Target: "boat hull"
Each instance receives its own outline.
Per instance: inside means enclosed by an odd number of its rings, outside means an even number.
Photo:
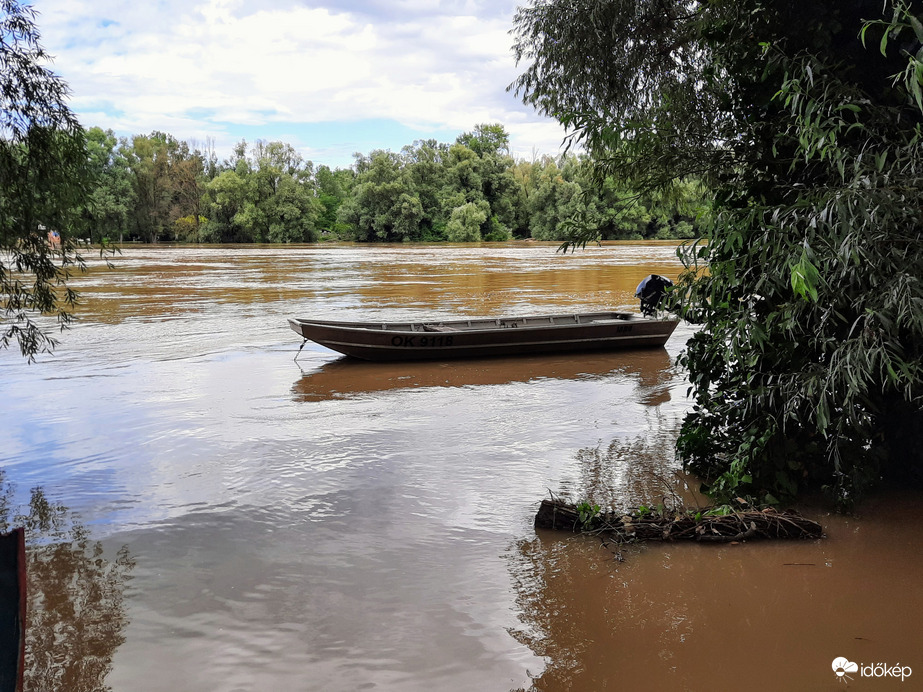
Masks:
[[[492,319],[405,323],[369,323],[320,321],[305,319],[289,319],[290,327],[302,337],[349,356],[371,361],[448,360],[454,359],[662,347],[674,330],[678,321],[648,319],[629,313],[604,312],[569,315],[530,316]]]

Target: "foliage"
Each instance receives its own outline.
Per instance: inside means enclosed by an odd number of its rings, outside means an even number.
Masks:
[[[489,206],[483,201],[479,203],[470,202],[453,209],[450,220],[446,228],[447,239],[452,242],[465,242],[478,241],[482,240],[480,227],[487,220],[489,212]]]
[[[312,242],[318,239],[317,220],[326,209],[316,194],[312,163],[303,159],[289,144],[259,141],[249,151],[246,142],[239,143],[235,151],[235,156],[217,176],[204,184],[206,208],[212,213],[204,231],[207,239],[220,242],[270,242],[275,243]]]
[[[343,169],[331,170],[328,166],[320,165],[317,170],[315,177],[315,183],[317,191],[317,197],[322,207],[316,223],[317,228],[321,234],[340,236],[346,233],[349,229],[344,225],[337,222],[337,211],[350,193],[354,179],[354,172],[350,169]]]
[[[279,142],[239,143],[230,159],[218,163],[212,151],[199,149],[159,131],[116,142],[113,134],[93,127],[87,135],[91,166],[96,176],[93,199],[85,214],[94,237],[197,242],[313,242],[321,238],[366,242],[443,241],[465,242],[496,241],[530,237],[540,240],[565,240],[573,216],[584,215],[594,223],[600,239],[669,239],[698,236],[702,211],[702,187],[694,182],[684,183],[673,197],[648,195],[642,199],[609,175],[597,186],[591,160],[573,155],[518,163],[509,156],[509,136],[501,124],[481,124],[449,144],[423,139],[396,152],[376,150],[367,155],[357,154],[352,169],[333,169],[306,161],[289,145]]]
[[[93,240],[101,243],[108,237],[122,239],[128,230],[132,197],[132,185],[128,161],[113,132],[95,127],[89,129],[86,134],[88,164],[95,183],[92,187],[91,197],[84,212],[88,232]]]
[[[530,231],[533,238],[540,240],[559,240],[561,224],[590,205],[581,197],[582,189],[581,185],[573,179],[567,180],[553,161],[548,161],[544,167],[533,173],[535,186],[530,192],[526,206]]]
[[[67,84],[43,65],[50,59],[41,46],[32,8],[11,0],[0,0],[0,191],[0,349],[16,341],[23,356],[31,360],[38,353],[51,350],[55,344],[48,323],[39,316],[54,315],[61,329],[70,324],[78,295],[67,285],[73,270],[84,267],[77,245],[83,234],[80,212],[91,195],[84,132],[66,104]],[[57,233],[54,244],[48,241],[51,232]]]
[[[174,233],[177,238],[187,242],[201,242],[203,229],[207,227],[208,223],[208,219],[203,216],[191,215],[179,218],[174,221]]]
[[[772,500],[789,498],[810,483],[825,485],[844,503],[884,473],[896,478],[923,475],[923,352],[923,274],[919,212],[923,204],[921,169],[920,3],[887,2],[856,0],[793,4],[757,0],[705,2],[605,0],[576,4],[554,0],[521,9],[516,18],[517,55],[531,64],[513,87],[529,102],[562,120],[596,161],[596,179],[613,174],[642,193],[675,194],[676,181],[695,175],[713,190],[712,228],[706,244],[691,243],[684,255],[688,270],[678,291],[686,318],[703,324],[685,355],[696,406],[684,423],[678,448],[688,467],[711,480],[710,491],[722,502],[746,492]],[[608,37],[628,35],[633,41],[613,41]]]
[[[354,230],[356,239],[364,241],[400,241],[418,239],[423,213],[422,205],[407,174],[400,157],[392,152],[374,151],[368,158],[357,155],[354,195],[341,206],[337,218]]]
[[[568,239],[573,216],[586,216],[598,231],[599,239],[669,239],[698,236],[700,227],[702,187],[693,181],[678,187],[675,196],[637,195],[612,176],[596,181],[591,160],[573,155],[516,162],[509,154],[509,136],[501,124],[482,124],[458,136],[453,144],[422,139],[395,152],[376,150],[367,155],[357,154],[353,168],[335,170],[306,161],[289,145],[281,142],[238,143],[231,157],[220,163],[208,143],[203,149],[162,132],[117,139],[112,132],[92,127],[86,134],[88,162],[94,180],[91,197],[81,214],[93,239],[113,238],[157,242],[313,242],[320,239],[368,242],[445,241],[450,237],[470,241],[505,241],[514,237],[553,240]],[[470,224],[474,207],[482,211],[476,232]],[[457,210],[470,204],[464,226]]]
[[[171,198],[169,182],[170,149],[177,143],[172,137],[160,132],[154,132],[150,136],[138,135],[133,138],[131,147],[123,147],[130,171],[133,194],[132,217],[133,225],[144,239],[148,242],[154,243],[168,231]]]
[[[509,155],[509,136],[502,125],[496,124],[479,124],[470,132],[464,133],[458,136],[456,142],[472,151],[480,158],[491,156]]]
[[[575,506],[578,516],[578,520],[583,530],[591,530],[594,520],[601,514],[601,507],[597,504],[592,504],[587,501],[582,501]]]

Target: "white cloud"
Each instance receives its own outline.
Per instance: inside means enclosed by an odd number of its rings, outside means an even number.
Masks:
[[[283,123],[344,122],[370,118],[392,120],[412,128],[465,130],[480,122],[500,122],[508,126],[515,151],[556,153],[562,134],[559,126],[534,114],[504,90],[517,74],[510,48],[513,3],[415,1],[338,3],[340,8],[275,1],[209,0],[195,5],[175,0],[156,3],[64,0],[36,0],[44,45],[58,57],[53,67],[68,81],[74,94],[72,106],[85,124],[112,127],[106,122],[119,122],[117,131],[139,133],[159,129],[183,139],[228,134],[234,124],[256,126]]]

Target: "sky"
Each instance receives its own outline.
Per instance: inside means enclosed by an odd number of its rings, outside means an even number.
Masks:
[[[50,68],[65,79],[72,91],[70,105],[85,128],[97,126],[123,136],[162,131],[200,146],[212,140],[220,160],[226,158],[239,140],[285,141],[318,166],[350,167],[355,152],[366,154],[377,148],[395,151],[421,138],[449,142],[480,123],[501,123],[510,135],[512,155],[522,158],[559,153],[564,131],[554,120],[540,116],[505,89],[521,71],[513,58],[511,28],[517,0],[126,0],[33,0],[42,44],[55,59]]]

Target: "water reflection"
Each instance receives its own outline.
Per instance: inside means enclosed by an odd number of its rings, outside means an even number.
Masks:
[[[615,375],[636,377],[641,390],[640,397],[647,405],[656,405],[670,399],[669,386],[672,380],[670,356],[664,348],[613,353],[460,360],[448,362],[375,363],[340,357],[305,373],[291,388],[295,401],[316,401],[351,397],[367,393],[433,387],[458,387],[522,383],[545,379],[575,380],[580,379],[601,379]]]
[[[696,491],[700,481],[681,471],[675,457],[675,441],[678,430],[675,419],[669,417],[652,422],[650,434],[631,438],[615,438],[605,449],[601,446],[579,449],[575,456],[577,476],[563,475],[558,495],[564,499],[575,502],[588,501],[605,509],[624,510],[646,504],[662,502],[665,506],[699,506],[708,504],[708,500]]]
[[[0,485],[3,489],[0,505],[0,531],[16,524],[25,528],[27,544],[27,579],[28,605],[26,623],[26,657],[24,675],[24,689],[33,692],[98,692],[111,689],[103,682],[111,670],[114,652],[124,641],[124,629],[128,622],[123,593],[135,560],[124,547],[112,559],[106,558],[100,543],[92,541],[87,530],[63,504],[50,502],[40,488],[33,489],[27,512],[11,517],[11,489],[0,470]]]
[[[510,634],[546,661],[546,668],[532,679],[530,690],[546,692],[613,689],[833,689],[835,685],[829,662],[841,654],[853,661],[899,661],[923,667],[919,621],[923,598],[916,584],[923,562],[915,535],[923,518],[923,501],[919,496],[894,494],[867,502],[860,517],[844,517],[809,508],[804,513],[823,524],[828,538],[816,541],[759,542],[736,545],[651,544],[622,546],[625,562],[618,562],[598,538],[541,531],[515,542],[509,564],[522,624]],[[581,450],[578,456],[581,473],[569,481],[571,495],[587,495],[601,504],[615,500],[624,507],[661,490],[681,491],[687,479],[664,480],[670,464],[651,459],[648,452],[661,446],[615,440],[606,450]]]

